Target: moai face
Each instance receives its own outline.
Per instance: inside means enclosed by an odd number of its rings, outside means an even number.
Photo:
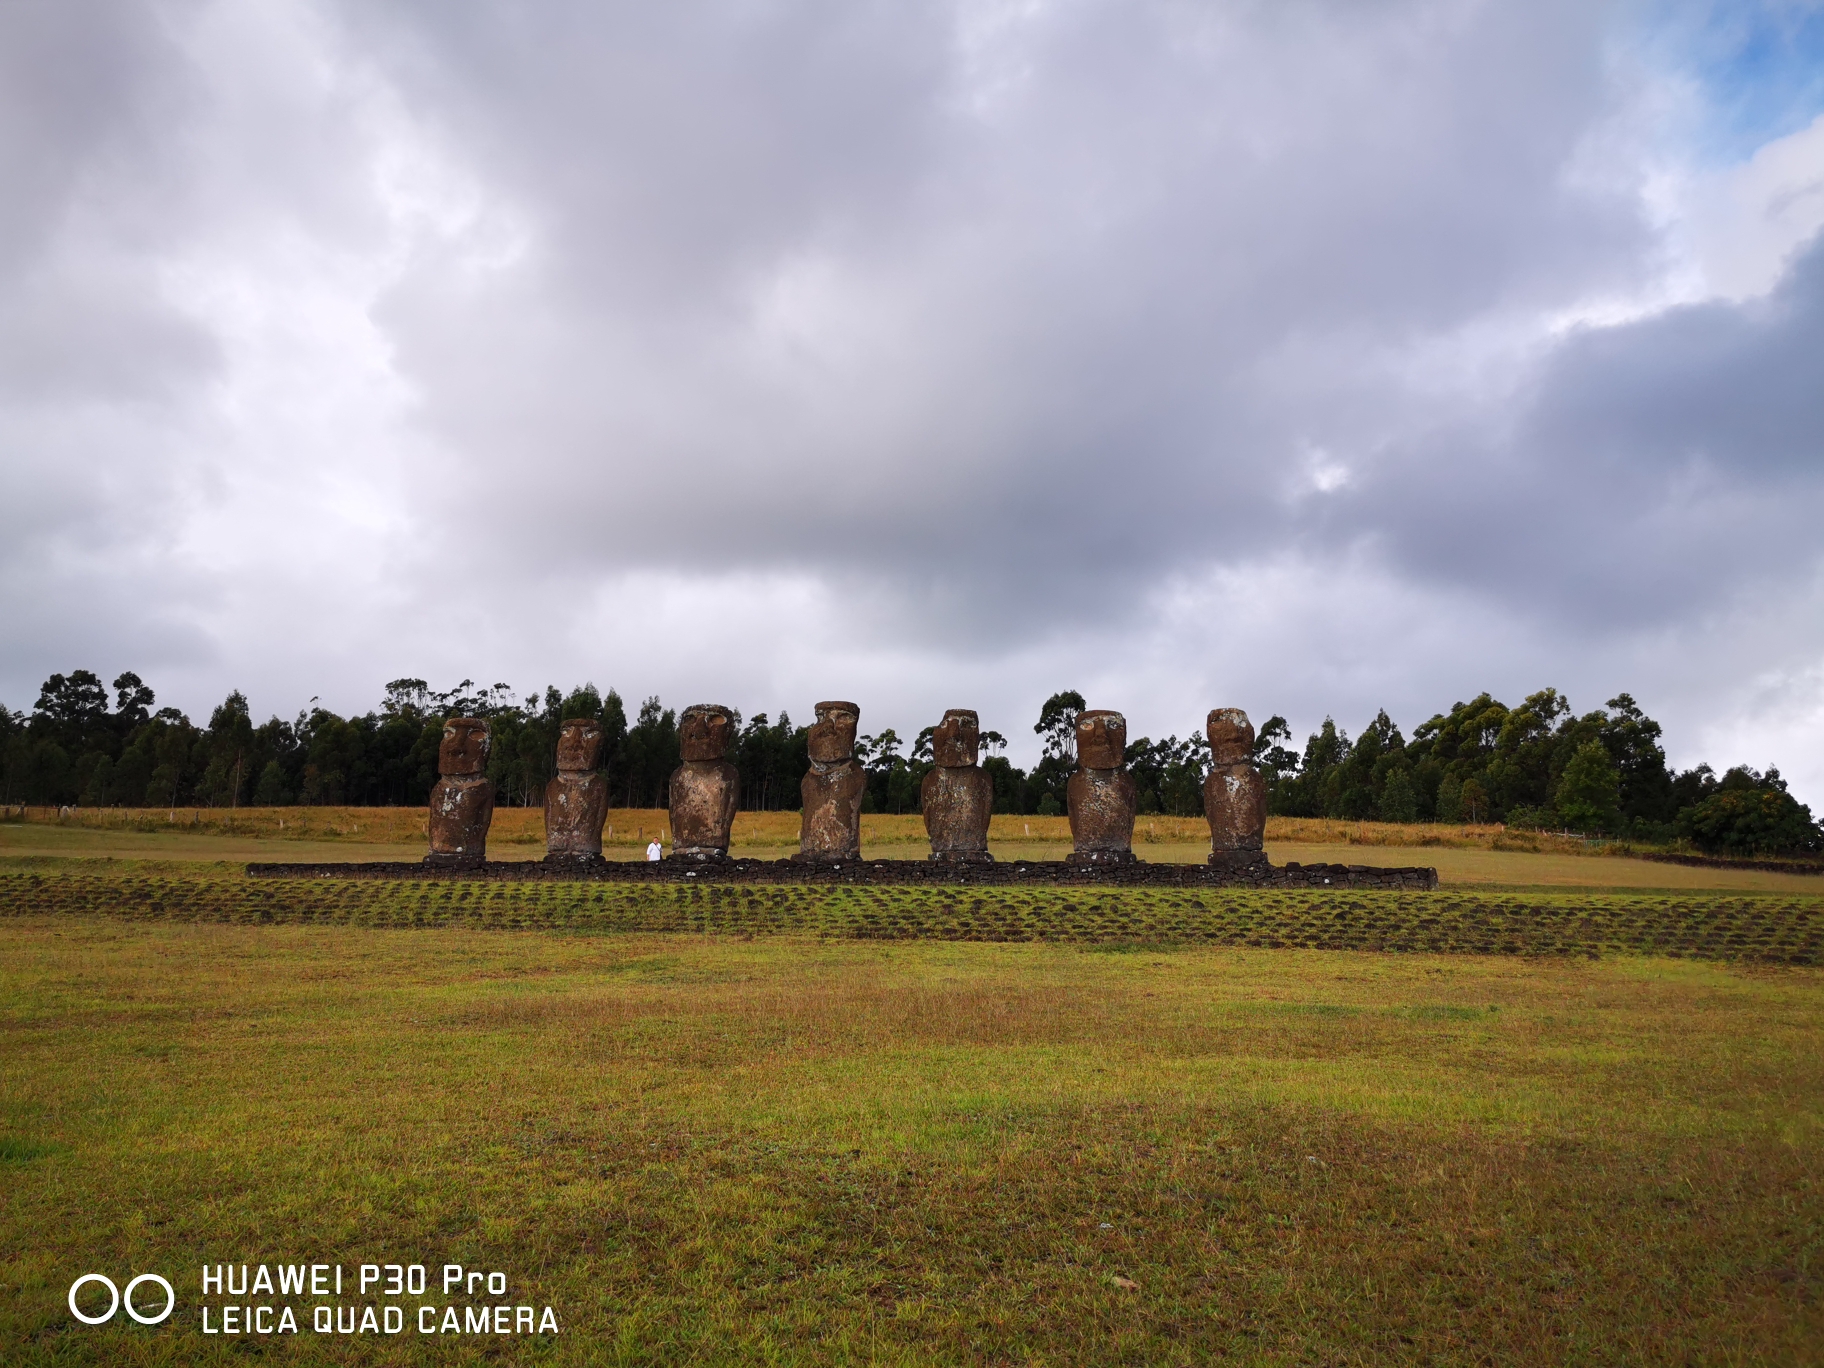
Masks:
[[[1255,731],[1245,711],[1235,708],[1217,708],[1208,713],[1206,729],[1211,751],[1212,763],[1217,766],[1245,763],[1251,759],[1255,735]]]
[[[602,739],[602,728],[597,720],[585,718],[572,718],[563,722],[557,745],[557,767],[560,772],[570,774],[587,773],[596,770]]]
[[[933,733],[933,758],[936,766],[948,768],[966,768],[976,765],[979,756],[980,734],[978,714],[973,710],[951,709],[946,711],[942,720]]]
[[[1126,723],[1123,715],[1114,710],[1085,710],[1079,715],[1076,726],[1076,735],[1079,764],[1085,769],[1117,769],[1123,764],[1126,741]]]
[[[817,764],[837,763],[853,758],[859,718],[859,707],[851,702],[826,700],[815,705],[816,721],[808,732],[808,750],[810,759]]]
[[[491,742],[489,724],[484,719],[452,718],[445,722],[439,753],[439,770],[442,777],[462,777],[480,775],[485,771]]]
[[[734,720],[732,712],[724,706],[698,704],[685,708],[680,721],[681,758],[685,761],[711,761],[723,759],[733,738]]]

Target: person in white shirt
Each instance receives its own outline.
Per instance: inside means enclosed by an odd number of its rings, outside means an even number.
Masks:
[[[647,847],[646,855],[647,861],[658,861],[662,859],[662,846],[659,838],[655,837]]]

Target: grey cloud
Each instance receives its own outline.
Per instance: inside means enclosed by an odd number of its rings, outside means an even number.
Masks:
[[[1360,342],[1457,325],[1486,309],[1633,275],[1646,235],[1626,197],[1564,188],[1564,167],[1614,97],[1595,55],[1603,21],[1586,6],[1507,11],[1416,4],[1215,11],[1174,5],[1053,7],[970,45],[959,10],[782,6],[737,12],[556,7],[541,25],[394,8],[395,70],[538,224],[534,265],[485,294],[452,300],[433,275],[404,281],[384,311],[438,438],[490,470],[498,453],[535,478],[489,494],[490,534],[527,542],[556,520],[593,564],[674,564],[679,546],[658,521],[616,519],[615,508],[689,504],[722,525],[720,542],[691,554],[973,583],[1037,566],[1117,595],[1182,559],[1256,552],[1297,535],[1299,520],[1278,507],[1285,463],[1314,428],[1407,419],[1361,375],[1262,375],[1263,360],[1312,335]],[[827,269],[836,314],[781,340],[764,314],[769,287],[814,289]],[[586,535],[605,518],[616,534],[605,546]],[[571,496],[553,509],[551,480]]]
[[[1624,325],[1579,330],[1554,349],[1512,413],[1496,412],[1394,455],[1378,481],[1334,508],[1328,525],[1376,528],[1395,561],[1427,579],[1470,586],[1583,631],[1662,627],[1716,611],[1747,591],[1781,593],[1812,577],[1824,557],[1824,260],[1823,238],[1802,252],[1771,296],[1746,303],[1693,304]]]
[[[151,123],[181,90],[176,55],[153,15],[144,6],[107,0],[74,1],[52,6],[8,6],[0,20],[0,175],[10,191],[0,202],[0,253],[12,260],[41,242],[101,159],[114,160],[116,170],[156,143]]]
[[[7,8],[0,16],[0,234],[0,394],[18,403],[142,399],[206,372],[215,357],[209,337],[155,296],[139,253],[159,233],[165,174],[174,153],[163,136],[180,123],[192,92],[184,60],[152,14],[140,5],[96,2]]]
[[[1492,354],[1493,385],[1413,373],[1414,359],[1657,281],[1665,243],[1639,209],[1640,154],[1616,134],[1644,105],[1612,53],[1639,9],[1587,3],[969,4],[298,4],[11,7],[0,25],[0,569],[16,602],[0,620],[0,694],[17,705],[52,668],[170,664],[206,694],[261,679],[285,708],[316,692],[354,707],[393,673],[588,676],[634,689],[729,665],[702,645],[714,619],[650,620],[594,607],[630,585],[684,576],[713,604],[716,584],[790,583],[833,621],[814,645],[782,628],[742,638],[741,675],[808,691],[830,640],[852,643],[844,665],[883,689],[960,670],[1009,699],[1091,681],[1195,725],[1194,699],[1240,686],[1353,717],[1448,687],[1571,685],[1669,658],[1628,644],[1643,632],[1695,640],[1733,603],[1809,576],[1817,555],[1819,249],[1766,302],[1696,307]],[[1252,605],[1242,640],[1234,597],[1205,596],[1181,619],[1160,607],[1160,585],[1224,577],[1287,601]],[[1824,644],[1801,623],[1781,656],[1757,636],[1758,663],[1817,657]],[[438,616],[449,566],[463,567],[465,629]],[[1389,664],[1376,629],[1376,603],[1416,654]]]

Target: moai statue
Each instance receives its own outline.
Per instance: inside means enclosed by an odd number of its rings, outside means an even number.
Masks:
[[[816,721],[807,734],[811,768],[800,785],[803,802],[800,851],[792,859],[803,862],[821,863],[858,860],[860,856],[860,812],[866,785],[866,775],[854,752],[860,708],[852,702],[828,701],[815,705]]]
[[[977,764],[980,740],[978,715],[974,710],[948,709],[933,735],[934,768],[921,781],[921,806],[930,841],[932,861],[962,863],[993,863],[988,848],[988,834],[993,802],[993,781]]]
[[[1067,785],[1068,813],[1074,848],[1066,863],[1081,865],[1117,865],[1137,862],[1131,848],[1137,797],[1136,781],[1124,769],[1126,726],[1124,715],[1111,710],[1085,710],[1076,721],[1076,740],[1079,765]]]
[[[680,721],[680,738],[683,762],[670,779],[670,811],[675,858],[701,862],[726,861],[733,820],[738,809],[739,772],[723,758],[734,735],[735,715],[725,706],[699,704],[685,708]]]
[[[461,867],[476,867],[485,861],[486,841],[494,806],[494,785],[484,776],[491,743],[489,724],[483,719],[451,718],[444,725],[439,754],[440,778],[430,796],[428,823],[431,851],[425,858],[425,864]]]
[[[557,747],[557,775],[548,783],[544,805],[547,847],[546,863],[562,864],[593,864],[602,862],[602,833],[608,806],[607,782],[597,767],[603,736],[599,721],[592,718],[572,718],[562,722]]]
[[[1209,712],[1206,725],[1213,766],[1204,784],[1205,813],[1211,832],[1210,864],[1240,869],[1267,864],[1263,843],[1267,812],[1266,784],[1251,758],[1256,733],[1244,710],[1220,707]]]

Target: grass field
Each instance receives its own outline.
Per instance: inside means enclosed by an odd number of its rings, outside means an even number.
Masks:
[[[1824,890],[1814,878],[1464,846],[1350,854],[1347,863],[1461,862],[1438,894],[1009,887],[841,889],[248,880],[230,859],[376,857],[409,831],[170,831],[9,821],[0,831],[0,1356],[3,1364],[454,1363],[1195,1364],[1824,1363]],[[179,1308],[163,1326],[79,1325],[64,1298],[87,1271],[168,1276]],[[203,1295],[202,1266],[341,1264],[344,1295]],[[557,1334],[418,1334],[417,1314],[498,1304],[552,1309]],[[292,1306],[301,1334],[218,1336],[226,1305]],[[356,1290],[362,1263],[428,1266],[424,1296]],[[401,1333],[336,1334],[334,1313],[390,1306],[402,1309]],[[503,1294],[441,1290],[444,1264],[502,1273]]]
[[[417,930],[150,924],[93,916],[10,918],[1,937],[6,1202],[0,1208],[0,1339],[7,1363],[450,1362],[1202,1363],[1801,1363],[1819,1360],[1824,1000],[1819,974],[1622,957],[1593,961],[1187,948],[1110,952],[1075,947]],[[418,1263],[504,1271],[510,1303],[554,1307],[561,1333],[548,1337],[316,1336],[224,1340],[201,1335],[198,1269],[217,1263]],[[62,1304],[75,1271],[164,1270],[179,1290],[180,1312],[162,1328],[77,1326]]]

